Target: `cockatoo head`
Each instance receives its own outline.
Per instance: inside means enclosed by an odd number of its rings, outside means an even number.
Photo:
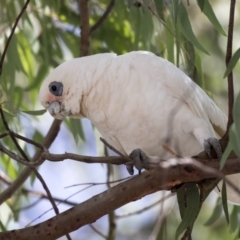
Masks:
[[[44,108],[46,108],[53,117],[60,120],[64,119],[66,116],[75,117],[81,117],[80,108],[82,96],[82,91],[81,82],[79,82],[79,67],[81,64],[81,59],[77,58],[66,62],[60,65],[50,73],[50,75],[46,78],[41,87],[39,94],[39,98],[41,103]]]

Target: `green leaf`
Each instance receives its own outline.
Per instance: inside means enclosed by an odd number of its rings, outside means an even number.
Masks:
[[[7,100],[7,95],[2,86],[0,84],[0,104],[2,104],[6,102]]]
[[[227,197],[226,185],[225,181],[223,181],[222,188],[222,200],[223,208],[225,215],[226,220],[229,225],[229,214],[228,210]]]
[[[49,66],[48,66],[44,63],[42,63],[39,68],[35,76],[34,77],[34,81],[31,82],[28,86],[24,88],[24,91],[29,91],[35,89],[36,89],[36,88],[44,78],[47,74],[48,72]]]
[[[174,0],[172,4],[173,8],[173,14],[174,24],[176,28],[178,20],[179,6],[179,0]]]
[[[37,116],[42,115],[48,110],[44,109],[41,109],[43,110],[28,111],[22,111],[22,112],[27,114]]]
[[[229,231],[231,234],[235,232],[236,232],[236,231],[239,227],[240,223],[238,219],[238,215],[240,212],[240,207],[235,205],[234,206],[232,212],[230,216],[230,220]]]
[[[181,4],[180,2],[179,7],[179,12],[178,16],[179,18],[178,25],[183,35],[197,48],[203,52],[209,55],[209,54],[198,41],[196,37],[193,32],[188,16],[188,14],[182,2]]]
[[[163,0],[155,0],[154,3],[155,1],[155,5],[158,15],[159,16],[161,20],[165,21],[164,18],[164,11]]]
[[[226,70],[224,74],[224,78],[230,74],[230,73],[234,68],[238,61],[240,57],[240,47],[234,54],[231,59]]]
[[[205,0],[199,0],[201,1],[197,0],[197,2],[202,12],[203,12],[204,7],[205,3]]]
[[[217,201],[214,209],[211,216],[210,217],[206,222],[204,225],[207,226],[209,226],[216,222],[220,217],[222,213],[222,199],[220,198],[219,197]]]
[[[173,28],[171,20],[168,18],[166,21],[166,26],[168,27],[164,28],[164,29],[166,40],[167,54],[167,58],[170,62],[174,63],[174,39],[175,41],[173,34],[171,32],[173,32]],[[169,30],[170,28],[170,31]]]
[[[226,34],[223,29],[216,16],[208,0],[197,0],[197,2],[201,10],[206,16],[213,25],[218,32],[224,36],[226,36]]]
[[[186,55],[186,63],[188,75],[191,78],[193,78],[193,75],[195,67],[195,53],[194,48],[191,42],[190,41],[186,41],[184,44],[185,51]]]
[[[65,121],[69,129],[73,135],[75,141],[78,145],[79,139],[79,138],[83,140],[84,142],[85,138],[82,126],[81,120],[77,119],[69,118],[70,119],[66,119],[66,121]]]
[[[233,114],[234,122],[236,126],[237,133],[239,136],[240,132],[240,93],[239,93],[234,104],[233,110]]]
[[[177,193],[177,197],[179,208],[181,219],[183,219],[185,211],[185,203],[184,199],[185,193],[185,188],[181,187],[183,188],[178,189]]]
[[[230,139],[230,143],[233,149],[237,156],[240,156],[240,147],[239,149],[240,144],[239,133],[238,133],[236,128],[236,124],[234,123],[230,128],[229,133]]]
[[[193,225],[194,221],[195,221],[199,211],[200,203],[200,197],[197,185],[192,183],[192,184],[187,185],[186,197],[187,201],[187,206],[182,221],[179,225],[176,231],[175,239],[179,239],[178,238],[183,231],[188,227],[192,225]]]
[[[202,64],[201,59],[198,53],[197,52],[196,50],[195,53],[195,66],[197,70],[197,72],[200,78],[201,83],[201,87],[204,89],[205,89],[205,83],[204,76],[202,68]]]
[[[220,171],[224,166],[228,157],[233,149],[231,144],[230,143],[229,141],[228,144],[224,152],[220,161]]]

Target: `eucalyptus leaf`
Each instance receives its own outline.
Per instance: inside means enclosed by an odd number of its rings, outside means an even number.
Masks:
[[[224,166],[228,157],[233,149],[231,144],[229,141],[228,144],[224,152],[220,161],[220,168],[221,170]]]
[[[44,114],[44,112],[45,114],[47,110],[45,109],[41,109],[43,110],[28,111],[22,111],[22,112],[30,115],[39,116]]]
[[[222,213],[222,202],[221,198],[219,198],[216,203],[213,211],[211,216],[210,217],[206,222],[204,225],[207,226],[209,226],[216,222],[220,217]]]
[[[177,190],[177,199],[179,207],[179,208],[181,219],[183,219],[185,211],[185,199],[184,201],[185,195],[185,188],[183,187]]]
[[[186,193],[187,205],[184,215],[181,222],[178,227],[176,231],[175,239],[179,239],[178,238],[183,232],[186,228],[192,225],[193,225],[194,221],[195,221],[199,211],[200,203],[200,197],[197,185],[192,183],[193,184],[189,184],[186,189],[187,189]]]
[[[238,206],[234,205],[233,208],[232,212],[230,216],[229,232],[231,233],[231,234],[235,232],[239,229],[240,223],[238,216],[238,215],[240,212],[240,206]]]
[[[227,36],[221,25],[218,20],[208,0],[197,0],[197,2],[201,10],[206,16],[213,25],[215,28],[221,35],[226,36]]]
[[[222,188],[222,202],[223,208],[225,215],[226,220],[229,225],[229,214],[228,209],[227,196],[226,185],[225,181],[223,181]]]
[[[75,141],[78,145],[79,139],[79,138],[84,141],[85,141],[85,138],[82,126],[82,124],[81,120],[77,119],[69,118],[70,119],[66,119],[65,121],[69,129],[73,135]]]
[[[237,131],[236,125],[234,122],[233,124],[230,128],[229,133],[230,139],[230,143],[234,152],[236,153],[236,155],[240,157],[240,147],[239,149],[240,144],[240,140],[239,133]]]
[[[188,17],[188,14],[182,2],[181,4],[180,2],[179,6],[179,10],[178,19],[179,17],[178,25],[180,28],[183,35],[197,48],[203,52],[207,54],[209,54],[205,48],[200,44],[195,35],[193,32],[190,21]]]
[[[232,71],[236,65],[240,57],[240,47],[233,55],[224,74],[224,78],[228,76],[231,71],[232,73]]]
[[[240,135],[240,93],[238,93],[238,95],[234,104],[233,111],[233,115],[234,121],[236,128],[237,134]]]

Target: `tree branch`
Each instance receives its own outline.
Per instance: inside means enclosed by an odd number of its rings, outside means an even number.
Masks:
[[[19,21],[20,20],[28,5],[30,1],[31,0],[27,0],[20,12],[16,19],[10,34],[8,38],[4,49],[0,60],[0,76],[1,76],[3,68],[3,64],[7,50],[8,50],[8,47],[10,43],[14,33]]]
[[[0,197],[0,205],[13,195],[26,180],[30,175],[32,173],[32,169],[28,167],[21,172],[18,177],[8,188],[1,192]],[[57,120],[54,120],[46,136],[43,141],[43,143],[42,145],[48,149],[51,145],[52,143],[55,139],[60,129],[61,121]],[[34,156],[32,160],[32,161],[36,161],[41,157],[42,151],[43,150],[38,150]]]
[[[194,159],[186,158],[183,159],[171,159],[165,162],[161,162],[159,167],[149,171],[147,171],[108,190],[95,196],[84,202],[40,224],[28,228],[0,233],[0,240],[7,240],[15,239],[22,240],[42,240],[40,239],[50,240],[55,239],[69,232],[71,232],[83,226],[93,222],[112,211],[128,203],[160,190],[169,190],[182,183],[199,181],[203,179],[223,176],[223,174],[231,174],[240,172],[240,159],[235,158],[227,161],[221,173],[218,171],[219,167],[219,161],[204,161],[200,163]]]
[[[231,71],[228,76],[228,117],[227,130],[223,138],[227,141],[228,139],[229,128],[233,122],[233,114],[234,96],[234,92],[233,75],[232,71]],[[235,0],[231,0],[230,9],[229,19],[228,36],[227,43],[226,58],[225,60],[227,68],[228,66],[232,56],[232,48],[233,36],[234,22],[235,4]]]
[[[105,20],[108,16],[113,8],[115,4],[115,0],[110,0],[109,4],[106,9],[102,16],[99,19],[90,29],[90,34],[91,34],[100,27],[100,26]]]
[[[80,56],[87,56],[88,54],[90,41],[89,40],[90,33],[89,28],[90,30],[89,23],[89,15],[88,4],[88,0],[79,0],[79,7],[81,22],[81,27],[80,25],[81,30],[81,34],[80,49]]]

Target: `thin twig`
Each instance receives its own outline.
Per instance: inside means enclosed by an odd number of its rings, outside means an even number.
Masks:
[[[43,145],[33,140],[20,135],[14,132],[9,129],[7,133],[1,134],[0,137],[1,138],[12,135],[16,138],[17,138],[26,142],[37,147],[37,148],[41,149],[45,151],[47,150]]]
[[[21,154],[23,158],[27,161],[29,161],[29,159],[25,152],[22,149],[18,143],[14,135],[10,129],[5,118],[4,114],[2,110],[2,108],[0,105],[0,114],[3,122],[4,128],[5,126],[6,131],[8,131],[11,138],[16,147]]]
[[[29,163],[30,161],[28,157],[24,151],[22,149],[18,143],[14,135],[10,129],[7,123],[3,112],[1,106],[0,107],[0,113],[3,123],[3,124],[5,128],[10,134],[10,136],[14,144],[18,150],[21,154],[26,163],[27,162]],[[46,191],[48,198],[57,216],[59,213],[59,211],[56,204],[48,187],[46,183],[40,173],[34,168],[32,168],[32,170],[42,185],[44,190]],[[69,235],[70,234],[66,234],[67,239],[69,240],[71,239]]]
[[[228,66],[232,56],[232,50],[233,36],[234,22],[235,4],[235,0],[231,0],[230,9],[229,19],[228,36],[227,43],[226,58],[225,60],[227,68]],[[227,133],[225,134],[228,134],[229,130],[230,127],[233,122],[233,115],[232,110],[233,112],[234,98],[234,90],[233,79],[233,75],[232,71],[231,71],[228,76],[228,114]]]
[[[1,204],[7,200],[9,198],[17,191],[30,175],[32,172],[32,168],[27,167],[20,173],[18,177],[8,188],[1,192],[0,197],[0,204]],[[60,129],[60,127],[61,123],[63,122],[55,119],[52,124],[48,132],[43,141],[43,144],[42,144],[47,150],[51,145],[52,143],[55,139]],[[34,162],[41,157],[42,150],[38,150],[35,154],[32,160]]]
[[[57,154],[52,154],[48,152],[42,152],[38,159],[30,161],[27,161],[23,158],[15,154],[14,152],[10,151],[6,148],[0,144],[0,151],[4,153],[9,156],[9,157],[22,164],[29,167],[36,167],[41,165],[46,159],[53,162],[57,162],[67,160],[73,160],[81,162],[89,163],[90,164],[97,163],[119,165],[125,164],[129,162],[129,159],[125,157],[114,156],[104,157],[97,157],[85,156],[71,153]]]
[[[142,208],[139,210],[132,212],[124,214],[118,215],[116,215],[117,220],[119,218],[121,218],[128,217],[134,215],[140,214],[156,206],[169,198],[175,195],[174,193],[170,193],[154,203],[146,207]]]
[[[69,188],[79,186],[89,185],[93,186],[100,185],[104,185],[107,183],[105,182],[97,182],[99,183],[94,182],[90,182],[88,183],[84,183],[76,184],[69,186],[68,186],[64,188]],[[128,176],[130,177],[126,177],[121,179],[110,181],[109,184],[117,183],[125,181],[130,179],[134,177],[132,176]]]
[[[127,158],[127,156],[123,154],[111,145],[104,139],[100,137],[100,141],[101,141],[110,149],[116,153],[120,156],[124,158]]]
[[[102,16],[99,19],[90,29],[90,34],[99,28],[100,26],[105,20],[108,16],[112,10],[115,4],[115,0],[110,0],[109,4],[106,9]]]
[[[16,19],[11,31],[11,32],[8,38],[4,49],[1,57],[0,64],[0,76],[1,76],[3,68],[3,64],[7,50],[8,50],[8,47],[10,43],[14,33],[19,21],[20,20],[28,5],[30,1],[31,0],[27,0],[20,12]]]
[[[89,18],[88,1],[89,0],[79,0],[79,8],[81,21],[81,27],[80,25],[81,31],[80,48],[80,56],[87,56],[89,51],[89,46],[90,42],[89,39],[90,35]]]
[[[92,224],[87,225],[96,233],[100,236],[105,239],[107,239],[107,237],[101,232]]]

